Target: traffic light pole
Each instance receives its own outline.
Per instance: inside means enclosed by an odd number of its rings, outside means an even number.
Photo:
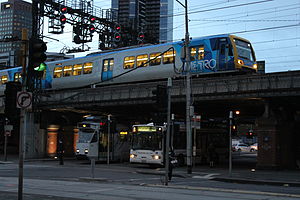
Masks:
[[[26,113],[25,108],[21,108],[20,115],[20,127],[19,146],[19,171],[18,190],[18,200],[22,200],[23,198],[23,175],[24,155],[24,145],[25,141],[26,125]],[[27,59],[28,45],[28,33],[27,29],[22,29],[23,52],[22,69],[22,92],[25,92],[26,90],[27,73],[26,72]]]

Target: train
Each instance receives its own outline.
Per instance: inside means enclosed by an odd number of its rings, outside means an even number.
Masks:
[[[76,88],[126,83],[158,80],[172,77],[182,77],[187,71],[184,41],[176,41],[178,42],[165,43],[153,45],[144,45],[110,50],[89,54],[86,56],[77,58],[48,62],[42,81],[42,89],[49,90],[55,90]],[[257,65],[254,50],[250,42],[243,38],[234,35],[226,34],[194,38],[189,43],[190,52],[190,75],[200,75],[230,72],[244,72],[257,73]],[[0,94],[3,94],[5,87],[5,83],[9,81],[21,81],[21,67],[0,70]]]

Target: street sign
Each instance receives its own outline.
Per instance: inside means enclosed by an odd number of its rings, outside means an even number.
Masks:
[[[32,93],[30,92],[24,92],[22,91],[17,93],[17,108],[30,109],[32,106]]]
[[[201,125],[201,115],[194,115],[192,118],[192,128],[200,129]]]
[[[11,132],[13,129],[13,125],[5,125],[4,128],[4,136],[11,136]]]

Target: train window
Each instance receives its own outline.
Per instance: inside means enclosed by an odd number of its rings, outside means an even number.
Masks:
[[[203,60],[205,55],[204,52],[204,46],[200,46],[198,50],[198,60]]]
[[[21,73],[17,72],[15,73],[14,74],[14,80],[15,82],[19,82],[21,79]]]
[[[194,47],[190,48],[191,61],[194,61],[196,57],[196,53],[197,53],[196,47]]]
[[[103,72],[112,71],[114,66],[114,60],[112,57],[111,59],[107,59],[103,60]]]
[[[129,57],[125,57],[124,60],[123,68],[126,69],[134,68],[135,62],[135,57],[133,56],[127,56]]]
[[[63,76],[66,77],[73,75],[72,74],[72,66],[64,66],[63,69]]]
[[[8,82],[8,76],[7,75],[3,75],[1,78],[1,83],[3,84],[7,82]]]
[[[73,76],[77,76],[82,74],[82,64],[75,64],[73,67]]]
[[[175,50],[173,54],[173,50],[169,51],[168,51],[163,54],[163,64],[167,64],[174,63],[176,52],[175,53]]]
[[[159,65],[161,64],[161,53],[151,53],[150,56],[150,66]]]
[[[58,78],[62,77],[62,67],[56,67],[54,68],[54,72],[53,76],[54,78]]]
[[[92,73],[93,65],[93,63],[91,62],[87,63],[84,63],[83,72],[84,74],[88,74]]]
[[[146,54],[142,54],[144,55],[139,55],[136,57],[137,67],[145,67],[149,64],[147,64],[148,60],[148,55]]]

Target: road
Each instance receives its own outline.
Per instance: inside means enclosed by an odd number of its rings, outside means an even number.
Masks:
[[[63,166],[58,165],[58,161],[44,161],[26,162],[24,166],[24,199],[46,200],[50,199],[54,200],[75,199],[119,199],[121,200],[136,199],[134,200],[145,199],[153,200],[158,199],[192,199],[219,200],[234,199],[239,200],[276,199],[291,199],[300,198],[300,192],[299,187],[291,187],[228,183],[215,181],[210,179],[218,175],[212,171],[208,173],[204,172],[194,172],[192,176],[187,177],[175,176],[166,188],[163,184],[164,176],[163,172],[158,169],[152,169],[141,165],[119,164],[113,164],[109,165],[98,163],[95,169],[95,179],[91,179],[91,169],[89,163],[85,161],[67,160]],[[16,199],[18,184],[18,165],[15,163],[8,163],[4,164],[0,164],[0,198],[5,200]]]

